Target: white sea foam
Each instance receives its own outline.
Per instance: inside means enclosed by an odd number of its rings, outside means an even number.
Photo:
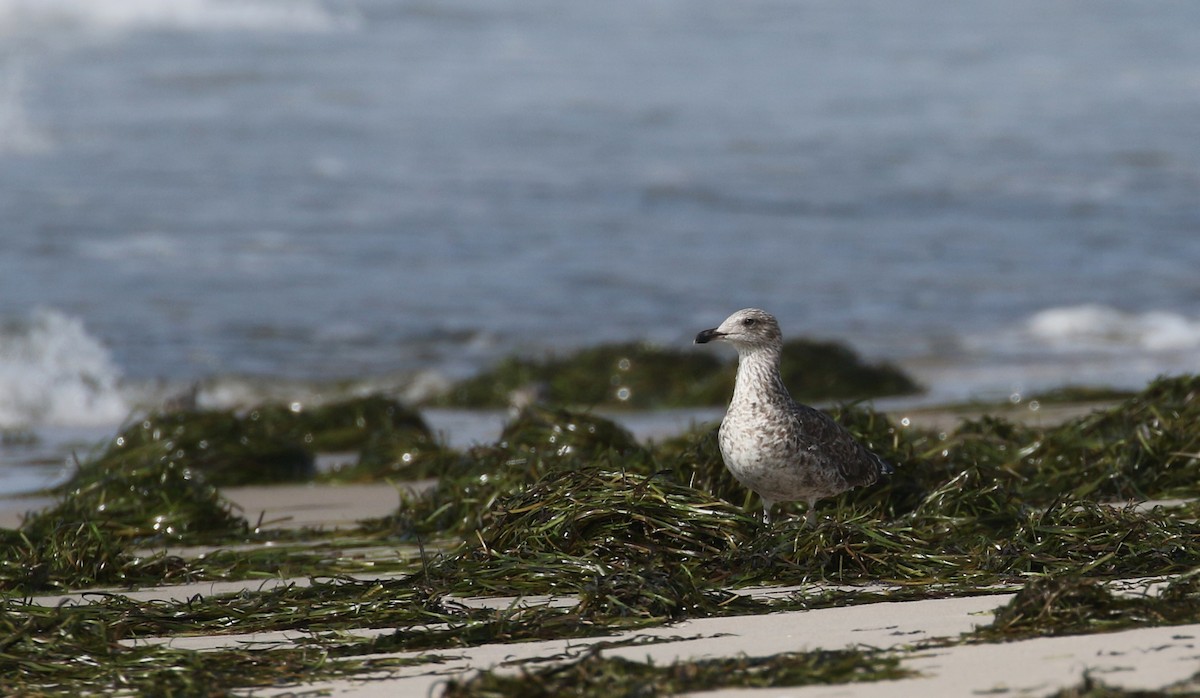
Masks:
[[[1130,349],[1153,352],[1174,352],[1200,349],[1200,319],[1190,318],[1178,313],[1162,311],[1128,312],[1103,305],[1087,304],[1046,309],[1035,314],[1026,322],[1023,334],[1043,346],[1064,351],[1111,350]]]
[[[1200,320],[1177,312],[1158,310],[1132,312],[1101,304],[1082,304],[1047,308],[1032,314],[1015,324],[962,337],[959,347],[963,352],[951,359],[935,358],[906,365],[943,401],[967,398],[993,399],[999,396],[1041,391],[1070,384],[1104,386],[1136,390],[1157,376],[1200,371]]]
[[[106,347],[88,332],[80,320],[55,310],[41,309],[33,312],[28,320],[0,326],[0,427],[73,426],[116,424],[127,416],[129,408],[119,388],[120,372]]]
[[[0,34],[22,30],[65,27],[101,31],[118,31],[163,29],[180,30],[322,31],[350,26],[354,22],[350,15],[333,13],[317,0],[0,0]]]

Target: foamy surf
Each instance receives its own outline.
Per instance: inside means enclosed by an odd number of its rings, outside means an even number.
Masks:
[[[1133,349],[1154,352],[1192,351],[1200,350],[1200,319],[1190,318],[1178,313],[1162,311],[1128,312],[1097,303],[1046,309],[1033,315],[1025,324],[1024,334],[1041,345],[1059,350],[1084,352],[1098,350]]]
[[[970,333],[962,338],[960,351],[951,356],[933,357],[906,364],[939,396],[966,398],[993,397],[1041,391],[1069,385],[1080,385],[1137,390],[1158,376],[1200,371],[1200,319],[1167,310],[1128,311],[1101,304],[1080,304],[1044,308],[1017,322],[984,332]]]
[[[103,0],[0,0],[0,34],[40,28],[66,28],[102,31],[170,30],[197,31],[220,30],[265,31],[326,31],[351,26],[356,22],[351,15],[335,13],[316,0]]]
[[[28,319],[0,326],[0,428],[11,429],[44,426],[86,426],[116,424],[126,417],[130,408],[120,389],[120,372],[109,351],[100,341],[88,333],[82,321],[54,309],[40,309],[32,312]]]

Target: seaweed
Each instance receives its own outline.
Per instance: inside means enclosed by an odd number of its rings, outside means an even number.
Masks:
[[[595,576],[653,565],[689,565],[700,556],[719,556],[721,576],[697,573],[705,585],[774,582],[953,581],[957,583],[1010,582],[1025,575],[1079,571],[1100,576],[1177,572],[1200,562],[1194,552],[1197,526],[1175,518],[1102,504],[1061,486],[1051,493],[1025,459],[1051,436],[1066,444],[1072,425],[1047,431],[992,417],[966,422],[950,436],[901,428],[876,411],[855,405],[836,408],[832,414],[855,435],[898,467],[889,481],[821,503],[825,521],[812,531],[785,520],[763,532],[745,513],[751,494],[729,476],[721,461],[712,426],[701,426],[647,450],[630,446],[624,436],[574,450],[550,439],[574,433],[563,427],[578,417],[566,411],[540,410],[531,424],[505,433],[535,435],[503,441],[487,457],[494,465],[469,479],[447,479],[426,498],[408,503],[407,515],[421,517],[432,511],[453,512],[446,525],[422,530],[459,534],[480,543],[470,554],[461,553],[452,566],[487,593],[579,590]],[[716,535],[718,542],[674,557],[662,557],[672,539],[667,522],[688,521],[680,536]],[[1043,473],[1056,481],[1079,481],[1076,465]],[[710,525],[689,511],[696,508],[731,516]]]
[[[464,536],[481,527],[484,514],[498,498],[534,481],[548,470],[549,466],[544,458],[515,454],[509,449],[496,446],[482,446],[471,449],[465,458],[454,460],[432,488],[419,492],[400,492],[400,507],[393,515],[361,522],[364,531],[377,532],[404,540],[413,540],[431,536]]]
[[[1008,636],[1022,631],[1045,635],[1075,634],[1098,626],[1110,627],[1133,605],[1131,600],[1121,599],[1114,595],[1097,580],[1072,576],[1045,577],[1032,580],[1023,587],[1012,600],[996,611],[991,631]]]
[[[309,452],[357,451],[357,458],[353,465],[337,469],[323,476],[324,480],[347,481],[376,481],[392,477],[413,478],[437,474],[458,456],[440,445],[419,413],[393,400],[377,394],[295,410],[295,405],[269,405],[251,412],[247,419],[257,422],[268,436],[276,436],[301,443]]]
[[[153,413],[122,430],[89,465],[105,469],[123,469],[128,458],[139,459],[144,448],[155,447],[171,451],[172,458],[184,467],[205,473],[209,481],[218,486],[304,481],[315,477],[314,455],[319,452],[358,450],[359,463],[350,474],[354,479],[376,479],[393,474],[417,458],[439,452],[439,448],[423,419],[414,411],[393,400],[375,395],[306,408],[298,403],[261,405],[240,415],[226,410],[181,411]]]
[[[79,479],[88,477],[86,470],[116,471],[137,468],[147,454],[166,454],[181,467],[204,475],[213,485],[238,485],[307,480],[315,473],[313,455],[298,440],[255,428],[253,418],[241,418],[230,411],[182,411],[151,414],[119,433],[98,456],[88,461],[72,479],[60,487],[60,491],[75,488]]]
[[[695,613],[731,601],[716,589],[714,575],[697,571],[707,560],[732,547],[746,544],[758,524],[727,503],[665,479],[596,467],[551,470],[535,482],[495,498],[478,519],[479,526],[460,548],[433,563],[427,572],[457,593],[478,594],[583,593],[585,609],[624,609],[621,613],[649,616]]]
[[[367,556],[354,549],[358,546],[379,544],[379,538],[358,538],[342,535],[321,546],[312,545],[311,540],[327,534],[309,530],[288,532],[292,537],[308,539],[289,544],[280,532],[257,533],[245,537],[259,541],[258,545],[212,550],[189,556],[172,553],[169,548],[157,550],[144,547],[157,541],[133,541],[115,536],[93,521],[55,527],[47,534],[30,536],[20,530],[0,529],[0,594],[74,590],[108,586],[126,587],[208,581],[303,577],[319,571],[322,575],[381,574],[411,571],[413,555]]]
[[[689,567],[682,565],[665,569],[651,564],[638,568],[616,570],[606,574],[598,574],[580,590],[579,614],[584,618],[599,619],[626,618],[653,619],[657,621],[736,614],[746,614],[766,611],[765,604],[714,586],[710,580],[699,576]]]
[[[696,490],[639,474],[589,468],[553,471],[532,486],[498,503],[489,513],[481,541],[485,550],[547,552],[666,564],[691,560],[745,544],[756,525],[731,505]]]
[[[1167,626],[1200,622],[1200,585],[1194,572],[1172,580],[1159,594],[1115,594],[1099,580],[1074,574],[1038,577],[1027,582],[1010,601],[997,610],[992,624],[976,629],[974,639],[1012,639],[1043,636],[1057,636],[1112,631],[1132,627]]]
[[[664,349],[641,343],[621,343],[583,349],[565,357],[551,356],[541,360],[512,357],[503,360],[488,371],[458,383],[436,401],[440,404],[464,407],[504,407],[513,402],[514,393],[535,389],[547,403],[637,408],[714,404],[715,395],[712,377],[721,371],[721,362],[710,354]]]
[[[1050,431],[1042,441],[1031,448],[1025,464],[1031,469],[1036,468],[1039,488],[1060,491],[1066,483],[1053,476],[1055,470],[1065,471],[1078,481],[1073,490],[1081,497],[1107,497],[1115,499],[1140,499],[1169,496],[1196,496],[1200,489],[1200,376],[1181,376],[1172,378],[1159,378],[1138,394],[1113,407],[1073,420]]]
[[[731,396],[736,370],[734,364],[707,353],[668,349],[642,343],[619,343],[583,349],[566,356],[535,359],[508,357],[486,372],[460,382],[433,401],[437,404],[464,407],[503,407],[521,401],[521,394],[532,392],[547,403],[638,409],[723,405]],[[854,351],[836,342],[793,340],[784,344],[784,381],[799,400],[853,399],[920,392],[920,387],[900,369],[888,364],[866,365]]]
[[[913,675],[900,667],[898,659],[876,652],[848,649],[779,654],[765,657],[739,657],[675,662],[664,666],[617,657],[604,656],[599,648],[593,648],[577,659],[531,670],[524,667],[518,675],[494,671],[481,672],[467,679],[451,679],[446,686],[442,698],[475,698],[509,696],[662,696],[735,687],[790,687],[899,679]]]
[[[291,406],[246,414],[200,414],[201,422],[265,442],[365,450],[376,439],[382,474],[439,476],[439,485],[424,494],[405,494],[395,515],[325,539],[323,547],[216,551],[195,557],[144,552],[159,545],[266,539],[233,510],[188,454],[199,446],[184,415],[131,426],[117,460],[89,460],[51,508],[30,517],[18,531],[0,531],[0,585],[9,592],[198,579],[323,575],[372,570],[339,557],[338,551],[368,542],[417,540],[422,553],[402,552],[385,568],[404,575],[386,580],[336,578],[177,602],[138,602],[118,595],[90,597],[88,605],[42,609],[7,599],[0,620],[0,689],[23,694],[149,690],[155,680],[174,692],[221,691],[370,670],[370,653],[607,634],[697,617],[969,593],[1024,586],[993,624],[960,641],[980,641],[1200,621],[1200,525],[1190,518],[1195,507],[1142,509],[1118,505],[1129,498],[1195,491],[1198,418],[1195,377],[1162,378],[1124,403],[1057,426],[1031,426],[991,416],[973,420],[946,434],[913,429],[863,405],[836,406],[830,412],[857,437],[897,467],[890,480],[821,503],[819,525],[805,528],[786,518],[764,527],[748,514],[752,497],[723,467],[711,423],[648,447],[602,416],[553,408],[529,408],[518,415],[498,442],[456,453],[405,434],[383,400],[331,416],[328,439],[299,422]],[[586,691],[604,676],[648,693],[677,691],[670,667],[628,666],[598,654],[591,660],[457,681],[454,689],[484,692]],[[305,628],[310,631],[296,646],[194,653],[128,641],[159,636],[242,633]],[[681,664],[678,673],[699,677],[704,689],[718,685],[707,672],[780,680],[793,658],[737,658],[734,664]],[[1159,595],[1114,595],[1104,580],[1182,574]],[[752,584],[804,584],[835,583],[774,602],[731,591]],[[448,593],[517,596],[506,609],[479,609],[453,602]],[[545,593],[577,595],[577,605],[526,604],[519,599]],[[366,640],[343,632],[363,627],[396,628],[396,632]],[[67,656],[89,656],[93,663],[53,672]],[[898,590],[844,586],[889,583]]]
[[[447,604],[443,593],[425,586],[412,574],[394,578],[358,579],[343,576],[312,580],[306,585],[288,583],[261,590],[190,598],[185,601],[137,602],[120,595],[101,595],[89,606],[72,609],[74,615],[120,618],[121,640],[166,635],[247,633],[286,630],[305,630],[313,633],[351,628],[385,628],[403,625],[424,626],[472,616],[470,611]]]
[[[171,542],[216,540],[246,534],[248,523],[196,472],[179,464],[162,444],[146,444],[127,453],[120,467],[110,469],[95,462],[82,466],[54,505],[25,518],[18,532],[6,536],[0,566],[0,589],[27,590],[76,588],[153,579],[160,580],[180,571],[183,561],[163,555],[134,555],[132,546]]]
[[[305,407],[297,403],[264,405],[251,410],[244,418],[267,436],[276,436],[304,443],[307,448],[317,452],[345,451],[363,448],[372,437],[378,439],[385,436],[394,444],[432,444],[433,440],[431,431],[418,413],[396,401],[376,394]]]
[[[89,521],[57,525],[31,535],[22,531],[11,532],[0,546],[0,592],[28,593],[49,590],[67,590],[140,581],[162,583],[180,575],[186,568],[185,561],[166,555],[137,556],[130,551],[127,541],[113,536],[97,524]]]
[[[706,581],[702,585],[686,579],[675,588],[694,591],[695,606],[705,606],[705,599],[700,598],[713,583],[709,575],[696,574],[694,568],[721,552],[747,544],[756,525],[736,508],[696,490],[648,476],[594,468],[552,471],[528,488],[498,500],[484,516],[477,547],[465,549],[447,563],[457,567],[471,566],[470,586],[503,583],[508,590],[539,588],[551,581],[555,592],[595,589],[599,578],[621,573],[640,573],[652,569],[671,570],[672,574],[695,575]],[[556,572],[548,579],[547,570]]]
[[[920,482],[910,482],[913,491],[927,491],[968,471],[976,471],[982,480],[993,478],[1029,506],[1047,506],[1059,500],[1122,501],[1200,494],[1200,378],[1194,376],[1162,377],[1120,404],[1049,427],[1035,427],[993,416],[965,421],[949,435],[922,434],[903,429],[903,438],[894,445],[881,438],[872,441],[873,448],[900,467],[892,483],[917,477]],[[894,513],[902,513],[907,506],[893,506]]]
[[[535,406],[524,410],[513,420],[506,424],[501,433],[499,446],[530,454],[550,455],[557,457],[576,456],[580,458],[592,457],[605,451],[614,451],[624,458],[644,457],[646,453],[630,432],[611,420],[585,412]]]
[[[872,365],[863,362],[860,356],[849,347],[839,342],[797,339],[784,342],[781,365],[781,374],[785,384],[797,399],[807,401],[836,400],[853,400],[874,397],[908,395],[922,392],[921,386],[899,368],[887,362]]]
[[[429,441],[418,439],[414,440],[398,439],[391,434],[383,433],[368,436],[356,458],[315,476],[317,482],[358,483],[400,480],[409,481],[439,477],[449,473],[466,471],[472,467],[471,459],[464,454]]]
[[[636,442],[630,433],[610,420],[588,413],[535,407],[523,411],[507,424],[496,444],[472,448],[461,457],[447,458],[437,485],[428,491],[415,495],[402,495],[401,506],[395,515],[367,523],[368,529],[389,530],[400,536],[440,534],[466,534],[483,526],[484,515],[499,497],[512,493],[534,482],[552,470],[584,467],[590,464],[610,463],[617,468],[626,467],[650,468],[651,454]]]
[[[129,693],[141,695],[186,696],[230,695],[233,689],[277,686],[309,681],[318,676],[334,677],[439,661],[440,657],[340,659],[331,657],[328,649],[320,647],[283,647],[218,649],[201,652],[177,649],[157,644],[127,644],[119,641],[127,636],[131,619],[128,608],[114,614],[87,607],[43,607],[6,599],[0,602],[0,691],[7,695],[76,695],[83,693]]]
[[[1092,676],[1089,672],[1085,672],[1082,681],[1077,685],[1064,688],[1046,697],[1049,698],[1195,698],[1200,697],[1200,691],[1193,688],[1181,688],[1171,687],[1165,690],[1151,690],[1129,689],[1112,686]]]
[[[872,511],[845,507],[814,529],[799,529],[785,522],[773,525],[766,534],[755,537],[749,545],[724,555],[719,566],[730,571],[737,583],[871,582],[928,583],[974,585],[1008,583],[1034,575],[1086,574],[1100,578],[1184,572],[1200,565],[1200,525],[1169,516],[1083,501],[1064,501],[1044,509],[1025,506],[996,487],[971,490],[969,478],[957,480],[931,494],[927,504],[898,520],[879,520]]]
[[[54,528],[93,522],[114,538],[130,540],[167,539],[176,541],[220,538],[245,532],[248,526],[203,474],[186,465],[169,443],[151,443],[128,449],[119,463],[97,460],[82,465],[69,482],[60,488],[60,499],[55,505],[28,518],[22,525],[22,531],[33,537],[44,535]]]

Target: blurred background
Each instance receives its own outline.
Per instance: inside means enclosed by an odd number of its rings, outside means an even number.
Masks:
[[[350,381],[412,396],[484,368],[502,356],[640,339],[678,348],[737,308],[758,305],[778,315],[786,336],[842,340],[872,360],[895,361],[928,387],[927,400],[988,399],[1068,384],[1138,387],[1159,373],[1196,370],[1200,351],[1200,5],[1188,1],[1025,0],[992,4],[929,0],[611,0],[593,3],[533,0],[0,0],[0,419],[10,454],[37,433],[109,432],[140,401],[170,395],[200,381],[202,403],[219,405]]]

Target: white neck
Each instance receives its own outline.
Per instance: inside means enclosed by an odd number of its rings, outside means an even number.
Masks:
[[[746,403],[761,401],[764,385],[767,391],[784,395],[788,394],[780,375],[781,350],[771,347],[758,347],[739,351],[738,367],[733,400]]]

